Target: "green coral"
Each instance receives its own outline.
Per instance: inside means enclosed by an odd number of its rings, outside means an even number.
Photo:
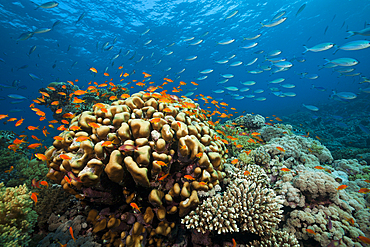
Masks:
[[[254,159],[254,155],[249,154],[249,155],[245,152],[243,152],[239,154],[238,159],[243,163],[247,165],[248,164],[253,164],[255,163]]]
[[[48,169],[45,163],[45,162],[34,159],[30,161],[25,158],[23,158],[17,162],[19,163],[15,165],[15,167],[17,171],[16,176],[17,178],[10,179],[6,186],[16,186],[25,183],[30,189],[32,184],[32,180],[35,179],[36,181],[43,180],[45,179],[47,172],[48,174]]]
[[[33,228],[36,223],[37,219],[37,214],[32,208],[33,202],[30,198],[31,194],[28,190],[26,184],[16,187],[5,187],[3,183],[0,183],[0,246],[10,246],[14,247],[21,246],[27,246],[31,238],[29,234],[33,232]]]
[[[316,153],[320,155],[322,154],[324,148],[325,147],[321,145],[320,142],[319,142],[315,140],[312,143],[311,147],[310,148],[312,153]]]

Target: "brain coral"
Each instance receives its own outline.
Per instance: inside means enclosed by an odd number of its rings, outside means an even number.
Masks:
[[[88,221],[93,223],[95,232],[103,230],[107,227],[111,230],[123,224],[127,226],[121,234],[122,241],[128,245],[158,241],[158,235],[167,236],[175,225],[166,220],[166,215],[178,214],[181,218],[200,203],[199,194],[213,189],[225,175],[223,171],[223,163],[226,156],[224,143],[216,139],[216,133],[197,104],[186,98],[182,99],[172,95],[144,92],[139,92],[124,100],[115,101],[111,105],[99,103],[95,104],[92,111],[85,111],[72,119],[68,129],[61,133],[50,148],[45,153],[49,170],[47,177],[62,185],[66,191],[88,202],[116,205],[123,205],[115,216],[92,214]],[[116,240],[107,236],[111,243]],[[155,213],[157,220],[152,221]]]

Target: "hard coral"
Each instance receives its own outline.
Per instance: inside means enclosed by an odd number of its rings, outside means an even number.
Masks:
[[[191,228],[203,233],[210,231],[214,231],[219,234],[224,233],[244,231],[263,236],[274,230],[279,223],[282,216],[280,208],[282,207],[282,198],[276,196],[273,190],[268,187],[267,176],[262,169],[254,165],[248,165],[245,169],[251,172],[251,175],[244,175],[240,170],[235,173],[229,172],[230,176],[234,177],[227,189],[223,194],[216,194],[216,196],[209,198],[183,219],[182,222],[187,228]]]
[[[160,245],[162,237],[169,237],[174,225],[174,215],[185,216],[200,203],[199,195],[212,191],[224,177],[224,159],[226,155],[226,148],[224,143],[216,138],[216,133],[197,104],[188,99],[179,99],[170,95],[154,93],[139,92],[124,100],[115,101],[111,105],[96,103],[91,111],[85,111],[71,120],[70,127],[75,126],[76,131],[67,130],[61,133],[62,140],[55,140],[52,146],[45,153],[49,170],[47,177],[62,185],[65,191],[93,205],[124,205],[112,213],[94,217],[91,221],[95,232],[105,232],[105,241],[118,246],[121,242],[130,246],[147,241],[151,244],[156,243]],[[110,221],[118,222],[120,218],[119,226],[107,229]],[[113,228],[122,233],[122,242],[118,235],[111,233]]]
[[[0,183],[0,246],[27,246],[31,239],[29,235],[33,232],[33,228],[36,222],[37,218],[37,214],[32,208],[33,201],[30,198],[31,194],[25,185],[13,188],[11,187],[4,187],[4,183]]]

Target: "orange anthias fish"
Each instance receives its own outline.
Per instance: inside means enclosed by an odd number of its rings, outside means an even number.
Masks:
[[[250,175],[250,172],[246,170],[246,172],[245,170],[243,174],[246,175]]]
[[[130,206],[134,209],[139,211],[140,212],[141,212],[137,204],[135,203],[130,203]]]
[[[231,164],[237,164],[239,160],[237,159],[235,159],[231,161]]]
[[[96,69],[92,67],[89,69],[89,70],[95,73],[98,73],[97,69]]]
[[[0,120],[8,117],[8,115],[2,114],[0,116]]]
[[[16,122],[15,127],[18,127],[19,126],[23,123],[24,119],[22,118]]]
[[[60,154],[59,157],[64,160],[69,160],[72,158],[70,157],[69,156],[64,154]]]
[[[10,170],[3,171],[6,173],[10,173],[14,168],[14,166],[12,166],[8,169]]]
[[[47,159],[47,158],[44,154],[38,153],[34,155],[36,156],[34,157],[36,157],[41,160],[44,161],[48,160]]]
[[[31,144],[26,148],[30,149],[34,149],[42,145],[41,143],[33,143],[35,144]]]
[[[38,125],[37,127],[33,126],[28,126],[27,129],[30,130],[38,130],[39,129]]]
[[[321,166],[316,166],[314,168],[316,169],[323,170],[326,169]]]
[[[71,235],[73,240],[76,241],[76,240],[73,234],[73,230],[72,227],[69,227],[69,231]]]
[[[306,230],[308,233],[316,235],[316,233],[311,229],[306,229]]]
[[[67,183],[71,185],[71,181],[67,175],[66,176],[65,174],[64,179]]]
[[[236,247],[237,245],[237,244],[234,238],[232,238],[233,247]]]
[[[359,240],[366,244],[370,244],[370,239],[364,236],[358,236]]]
[[[160,166],[167,166],[167,164],[162,161],[155,161],[152,163],[155,163],[159,165]]]
[[[40,184],[47,187],[48,189],[49,186],[47,182],[48,181],[40,181]]]
[[[341,190],[345,189],[349,186],[345,185],[340,185],[337,189],[338,191]]]
[[[360,193],[366,194],[370,192],[370,189],[366,188],[362,188],[357,192]]]
[[[37,197],[38,193],[33,192],[31,195],[31,199],[35,202],[35,206],[37,203]]]
[[[278,149],[279,151],[286,152],[284,151],[286,150],[281,147],[276,147],[276,149]]]
[[[78,142],[81,142],[89,139],[90,138],[85,136],[81,136],[79,137],[74,141]]]
[[[93,128],[98,128],[101,126],[99,124],[92,122],[88,123],[89,126]]]
[[[289,172],[291,170],[287,168],[282,168],[281,171],[285,172]]]
[[[200,159],[203,155],[203,154],[204,153],[200,152],[195,156]]]
[[[190,180],[195,180],[195,178],[194,178],[190,175],[184,175],[184,178]]]
[[[165,179],[169,174],[169,173],[166,174],[161,177],[157,179],[159,180],[157,181],[161,181]]]

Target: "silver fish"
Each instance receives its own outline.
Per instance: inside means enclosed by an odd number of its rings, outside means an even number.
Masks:
[[[353,66],[359,63],[358,62],[356,59],[350,58],[339,58],[337,59],[331,60],[325,59],[327,62],[328,63],[334,64],[340,66]]]
[[[197,56],[195,55],[191,56],[190,56],[185,59],[185,60],[190,61],[197,59]]]
[[[350,36],[351,37],[355,35],[370,36],[370,27],[363,29],[359,31],[347,31],[350,35],[347,37],[346,38],[347,40]]]
[[[333,47],[334,45],[334,43],[329,42],[327,43],[322,43],[314,46],[310,48],[307,48],[305,45],[303,46],[306,50],[301,54],[304,54],[309,51],[316,52],[324,51],[329,49]]]
[[[302,106],[303,106],[309,110],[313,111],[317,111],[320,109],[317,107],[312,105],[308,105],[302,104]]]
[[[259,23],[263,26],[260,28],[265,27],[273,27],[278,25],[284,22],[287,18],[288,17],[284,17],[276,21],[271,23],[271,22],[267,24]]]
[[[339,49],[342,50],[350,51],[353,50],[359,50],[364,49],[370,47],[370,41],[366,40],[358,40],[356,41],[352,41],[345,44],[339,47],[336,47],[336,49],[333,54],[334,55]]]
[[[225,45],[233,43],[235,40],[236,39],[232,39],[228,40],[217,42],[218,45]]]
[[[243,40],[253,40],[258,38],[263,34],[260,33],[254,36],[244,37],[243,36]]]
[[[51,1],[40,5],[35,8],[35,10],[39,8],[42,8],[47,9],[56,7],[60,4],[59,3],[55,1]]]

